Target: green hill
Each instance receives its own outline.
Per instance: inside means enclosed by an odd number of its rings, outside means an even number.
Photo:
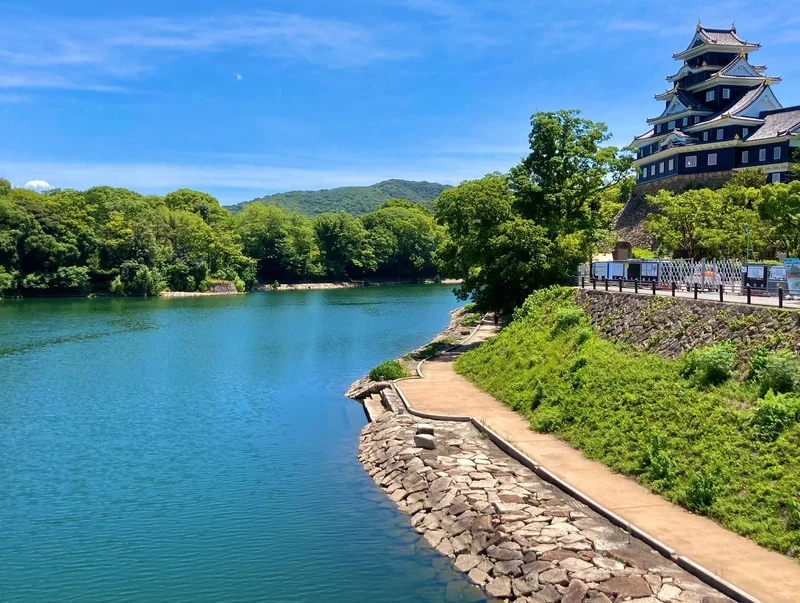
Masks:
[[[385,201],[392,198],[401,198],[431,207],[433,201],[443,191],[452,187],[436,183],[392,179],[369,186],[358,186],[312,191],[293,191],[266,196],[228,207],[235,214],[245,205],[256,202],[275,205],[304,214],[312,216],[328,212],[345,211],[356,216],[372,211]]]

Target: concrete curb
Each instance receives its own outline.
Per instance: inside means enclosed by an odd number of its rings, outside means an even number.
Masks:
[[[752,596],[686,557],[677,555],[676,551],[664,543],[627,521],[563,480],[539,464],[474,417],[440,415],[416,410],[406,398],[399,385],[400,381],[415,378],[411,377],[393,381],[391,386],[398,395],[408,413],[429,420],[463,422],[471,422],[476,429],[483,433],[502,451],[533,471],[536,475],[584,504],[616,526],[624,530],[705,583],[739,603],[763,603],[758,599]],[[477,332],[482,320],[466,339],[445,351],[450,351],[467,343]],[[426,360],[422,360],[417,366],[418,378],[422,378],[421,366]]]

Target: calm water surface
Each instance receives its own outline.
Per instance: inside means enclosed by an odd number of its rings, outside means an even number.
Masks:
[[[363,471],[356,458],[358,434],[366,421],[361,406],[341,396],[350,382],[378,363],[423,343],[447,324],[447,312],[457,305],[448,287],[406,287],[334,291],[288,292],[174,300],[119,299],[0,301],[0,602],[101,601],[216,602],[226,601],[341,602],[475,601],[481,596],[411,530],[406,516],[400,514]]]

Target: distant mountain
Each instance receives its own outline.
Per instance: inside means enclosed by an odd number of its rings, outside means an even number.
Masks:
[[[392,179],[369,186],[346,187],[314,191],[293,191],[275,194],[230,206],[230,210],[235,213],[239,211],[247,204],[258,202],[266,204],[272,204],[310,216],[328,212],[345,211],[356,216],[372,211],[385,201],[392,198],[401,198],[431,207],[434,199],[451,186],[435,183]]]

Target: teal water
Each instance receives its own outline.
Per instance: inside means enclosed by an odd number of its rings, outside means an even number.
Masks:
[[[481,595],[418,537],[407,520],[371,481],[357,461],[357,437],[366,420],[360,405],[341,396],[349,384],[375,364],[420,345],[444,327],[456,303],[448,287],[412,286],[352,290],[267,293],[242,296],[162,300],[156,299],[37,300],[0,302],[0,602],[105,601],[214,602],[344,602],[475,601]]]

